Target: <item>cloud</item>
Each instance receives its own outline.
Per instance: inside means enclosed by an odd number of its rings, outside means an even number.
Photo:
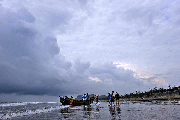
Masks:
[[[101,80],[96,77],[95,78],[91,77],[88,78],[92,81],[99,82],[103,82]]]
[[[159,86],[167,86],[170,85],[166,82],[168,81],[166,81],[162,78],[156,78],[153,80],[151,80],[152,84],[157,84]]]
[[[0,91],[5,94],[32,95],[52,95],[56,96],[70,94],[94,93],[99,94],[105,94],[112,90],[117,91],[121,94],[132,92],[138,89],[143,91],[150,87],[158,86],[165,86],[168,84],[178,83],[179,75],[179,59],[180,53],[179,40],[179,23],[180,19],[179,8],[179,3],[176,1],[130,1],[132,0],[124,1],[81,1],[82,0],[74,1],[70,0],[66,1],[44,1],[38,0],[36,1],[25,1],[21,2],[17,1],[1,1],[0,10],[0,57]]]
[[[81,74],[84,73],[88,68],[89,70],[90,64],[89,62],[85,63],[86,62],[81,62],[80,60],[76,60],[73,65],[74,70],[79,73]]]
[[[34,23],[36,19],[28,10],[24,9],[19,9],[17,12],[17,17],[22,20],[30,23]]]
[[[56,39],[50,36],[45,36],[41,37],[41,32],[36,29],[35,22],[35,18],[29,11],[22,9],[18,10],[17,13],[5,8],[1,5],[0,8],[3,12],[0,12],[2,18],[0,19],[1,29],[0,36],[1,34],[0,45],[1,50],[0,53],[1,57],[0,64],[1,72],[0,76],[1,80],[1,93],[8,93],[31,94],[46,94],[57,91],[53,88],[49,91],[47,87],[50,86],[52,87],[50,83],[57,82],[57,79],[54,77],[49,77],[53,80],[51,82],[47,80],[49,78],[44,77],[43,73],[47,75],[48,69],[47,64],[55,55],[59,54],[59,47]]]

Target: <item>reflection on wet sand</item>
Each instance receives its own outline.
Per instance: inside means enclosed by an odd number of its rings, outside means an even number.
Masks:
[[[73,106],[66,108],[60,110],[60,118],[63,119],[84,119],[82,118],[89,119],[98,119],[100,115],[99,112],[99,105],[89,105],[87,106]]]
[[[114,106],[108,106],[108,102],[101,102],[97,105],[98,104],[93,104],[89,106],[76,106],[65,108],[60,110],[58,118],[63,119],[76,119],[80,120],[89,119],[95,119],[102,120],[106,119],[111,120],[118,120],[123,119],[121,120],[128,119],[153,119],[171,119],[175,120],[180,119],[179,108],[180,110],[180,102],[168,101],[158,101],[148,102],[130,101],[123,101],[125,102],[120,102],[120,105]]]
[[[113,120],[117,118],[120,119],[121,115],[121,111],[120,106],[109,106],[109,109],[112,119]]]
[[[91,114],[91,110],[92,110],[91,106],[86,106],[88,107],[84,106],[83,109],[84,110],[83,113],[83,117],[86,118],[90,118]]]
[[[100,115],[99,112],[99,106],[93,105],[95,106],[88,105],[90,106],[85,106],[84,109],[83,114],[84,112],[83,117],[86,118],[91,119],[89,118],[94,119],[98,119]]]
[[[65,109],[61,109],[60,112],[61,114],[62,112],[62,116],[60,117],[66,118],[64,119],[69,118],[71,111],[70,112],[69,108],[63,108]]]

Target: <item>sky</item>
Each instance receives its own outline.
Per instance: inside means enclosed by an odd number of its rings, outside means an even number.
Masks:
[[[75,99],[78,94],[91,93],[101,95],[106,95],[113,90],[121,95],[132,93],[136,91],[144,92],[155,87],[168,88],[169,85],[174,86],[180,86],[179,80],[180,78],[180,22],[180,0],[118,0],[28,0],[0,0],[0,102],[37,101],[59,101],[58,96],[73,95]]]

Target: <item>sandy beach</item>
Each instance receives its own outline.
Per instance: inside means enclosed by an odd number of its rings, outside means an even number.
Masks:
[[[114,105],[110,106],[109,107],[108,102],[100,102],[97,104],[93,103],[89,106],[63,106],[59,104],[61,103],[0,103],[0,119],[5,120],[5,119],[16,120],[48,120],[59,120],[57,119],[66,120],[66,119],[73,120],[88,120],[92,119],[103,120],[120,120],[118,119],[127,120],[150,120],[154,119],[154,120],[158,119],[163,120],[165,119],[170,120],[176,120],[180,119],[180,102],[168,101],[155,101],[151,102],[133,101],[121,101],[119,105]]]

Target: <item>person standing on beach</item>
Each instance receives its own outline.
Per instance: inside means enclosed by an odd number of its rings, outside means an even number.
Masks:
[[[82,97],[84,106],[85,106],[86,102],[86,95],[85,93]]]
[[[87,92],[86,99],[87,97],[86,101],[88,102],[86,102],[88,106],[90,103],[90,96]]]
[[[71,106],[73,102],[73,97],[71,95],[70,104]]]
[[[110,96],[111,98],[111,107],[113,102],[114,105],[114,92],[113,90]]]
[[[116,91],[115,97],[116,101],[116,106],[117,104],[117,102],[119,106],[119,95]]]
[[[110,92],[108,94],[109,104],[110,106],[111,100]]]
[[[96,105],[98,102],[98,95],[96,93]]]

